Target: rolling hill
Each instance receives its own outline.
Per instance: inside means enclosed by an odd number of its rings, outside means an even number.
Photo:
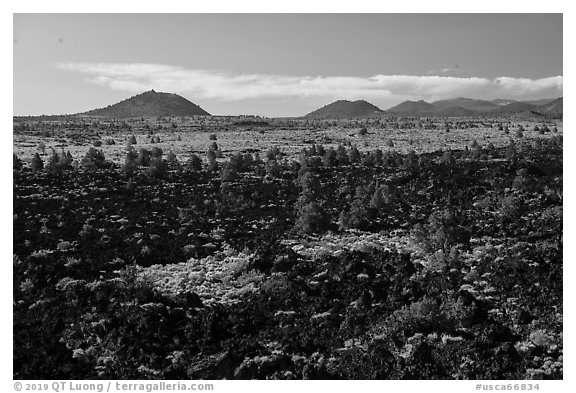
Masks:
[[[563,113],[563,97],[556,99],[553,101],[545,104],[538,107],[538,112],[547,115],[562,115]]]
[[[106,107],[89,111],[81,114],[83,115],[96,116],[107,118],[124,118],[137,117],[160,116],[191,116],[198,115],[209,116],[211,115],[197,105],[182,97],[176,94],[157,92],[151,90]]]
[[[355,118],[378,117],[384,115],[384,111],[379,108],[378,107],[363,100],[351,101],[343,100],[339,100],[307,114],[303,117],[310,119],[332,119]]]

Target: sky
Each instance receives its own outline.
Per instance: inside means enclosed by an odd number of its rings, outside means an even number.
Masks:
[[[365,100],[385,109],[406,100],[435,100],[459,97],[486,99],[502,98],[528,100],[563,96],[562,14],[13,14],[13,115],[70,114],[106,106],[151,89],[179,94],[213,114],[226,115],[251,114],[267,116],[300,116],[338,99]]]

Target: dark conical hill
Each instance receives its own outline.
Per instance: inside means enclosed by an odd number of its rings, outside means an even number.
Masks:
[[[83,113],[83,115],[98,116],[106,118],[154,117],[155,116],[192,116],[197,115],[210,116],[210,114],[197,105],[191,102],[183,97],[176,94],[156,92],[152,90],[132,97],[107,107],[93,110]]]
[[[385,113],[380,108],[363,100],[352,101],[342,100],[338,100],[314,111],[306,115],[305,118],[316,119],[334,119],[355,118],[378,117],[382,116]]]

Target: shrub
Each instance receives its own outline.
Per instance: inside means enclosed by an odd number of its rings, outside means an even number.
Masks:
[[[455,164],[455,160],[454,158],[451,150],[446,150],[443,154],[441,158],[441,163],[445,165],[451,165]]]
[[[101,140],[96,140],[93,142],[93,146],[97,147],[101,147],[103,143],[102,142]]]
[[[212,133],[209,138],[210,140],[215,141],[217,140],[217,135],[214,133]]]
[[[368,132],[366,127],[362,127],[362,129],[361,127],[358,134],[361,136],[363,136],[367,135]]]
[[[402,339],[410,337],[416,333],[430,333],[441,325],[440,315],[440,308],[435,300],[425,297],[422,300],[414,302],[410,305],[406,305],[392,313],[380,326],[376,326],[375,331],[378,335],[387,336],[393,339]]]

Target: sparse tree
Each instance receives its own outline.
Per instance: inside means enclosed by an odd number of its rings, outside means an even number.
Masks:
[[[356,146],[352,146],[350,150],[349,156],[352,163],[359,163],[361,159],[361,155]]]
[[[31,164],[31,168],[34,173],[35,173],[42,170],[44,168],[44,164],[39,154],[37,153],[35,153],[32,159]]]
[[[322,162],[325,167],[332,167],[336,165],[337,161],[337,154],[335,150],[331,147],[327,149],[322,158]]]
[[[137,166],[149,166],[151,157],[151,152],[148,150],[144,148],[140,148],[135,162]]]
[[[339,164],[339,165],[344,166],[349,164],[350,162],[347,151],[346,151],[345,147],[341,144],[339,144],[336,151],[337,155],[337,160]]]
[[[207,152],[208,170],[213,172],[218,170],[218,164],[216,160],[216,156],[215,151],[211,148],[209,148]]]
[[[91,147],[83,158],[80,163],[82,167],[88,170],[93,170],[107,167],[108,165],[105,159],[104,153],[100,150],[94,149],[96,148]]]
[[[134,150],[135,149],[130,149],[127,153],[125,159],[124,165],[122,167],[122,171],[126,172],[127,173],[133,173],[137,166],[136,161],[138,156]]]
[[[13,154],[13,170],[18,171],[20,171],[22,168],[22,162],[18,156],[14,153]]]
[[[202,162],[201,158],[197,155],[193,153],[190,158],[187,165],[188,169],[192,170],[193,171],[201,171],[202,169]]]
[[[154,158],[161,158],[163,154],[163,152],[162,148],[158,147],[154,146],[156,147],[152,147],[151,152],[151,156]]]
[[[327,228],[329,221],[325,212],[319,204],[315,202],[310,202],[302,207],[299,212],[299,215],[295,224],[295,230],[300,233],[309,234],[322,232]]]

